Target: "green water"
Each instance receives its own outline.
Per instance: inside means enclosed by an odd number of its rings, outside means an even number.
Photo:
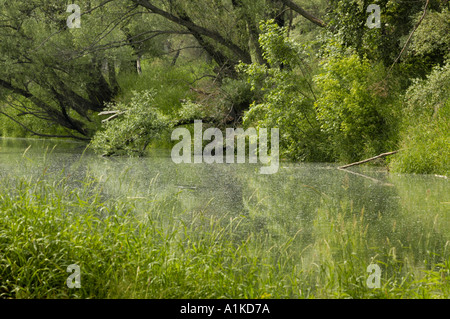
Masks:
[[[102,158],[85,149],[82,143],[54,140],[0,139],[0,180],[15,176],[55,179],[66,177],[70,187],[79,187],[79,182],[87,176],[97,179],[102,185],[102,195],[105,199],[121,197],[136,202],[136,213],[144,213],[146,198],[176,198],[175,215],[181,220],[190,221],[196,213],[219,219],[224,215],[231,220],[235,217],[246,216],[245,226],[237,228],[233,238],[237,241],[247,238],[249,233],[264,237],[264,248],[270,251],[272,246],[295,237],[291,244],[294,262],[306,267],[321,267],[320,262],[333,260],[334,264],[345,263],[349,253],[368,266],[374,260],[385,265],[386,278],[395,277],[408,269],[420,272],[434,269],[436,265],[448,261],[450,254],[450,191],[448,179],[424,175],[402,175],[392,174],[381,168],[367,167],[355,167],[348,171],[338,170],[335,164],[307,164],[281,163],[279,173],[272,175],[260,175],[258,165],[242,164],[174,164],[171,160],[169,150],[153,150],[148,158]]]

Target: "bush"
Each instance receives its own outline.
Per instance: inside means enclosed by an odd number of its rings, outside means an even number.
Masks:
[[[328,54],[322,64],[323,72],[315,77],[315,82],[320,90],[320,94],[315,104],[318,118],[322,129],[327,135],[333,157],[335,159],[347,162],[354,161],[370,156],[376,155],[393,148],[395,144],[399,111],[394,104],[396,97],[395,91],[384,79],[386,72],[382,65],[372,65],[366,58],[361,58],[354,52],[339,54]]]
[[[288,38],[287,29],[278,27],[272,20],[260,25],[263,33],[260,37],[260,42],[267,64],[263,65],[256,63],[250,65],[240,64],[240,71],[247,75],[248,81],[257,98],[252,104],[244,117],[244,126],[254,126],[280,129],[280,148],[283,156],[293,160],[322,161],[328,160],[327,152],[323,147],[323,135],[318,124],[314,108],[315,93],[312,82],[312,74],[309,62],[311,57],[306,49]]]
[[[398,140],[398,126],[401,110],[393,103],[398,102],[398,87],[393,80],[391,84],[386,79],[386,70],[381,63],[371,64],[368,59],[359,57],[353,50],[346,50],[333,38],[328,38],[323,58],[321,74],[314,75],[314,61],[307,46],[293,41],[288,37],[286,29],[280,28],[270,21],[261,25],[262,33],[260,42],[267,65],[253,64],[240,66],[240,70],[246,74],[253,90],[261,93],[254,96],[262,96],[253,103],[244,118],[244,126],[256,125],[258,127],[278,127],[280,131],[280,146],[283,155],[294,160],[319,161],[353,161],[394,149]]]
[[[101,153],[105,156],[118,155],[135,155],[142,156],[150,142],[160,136],[162,132],[170,126],[168,119],[155,107],[154,100],[155,93],[151,91],[144,91],[139,93],[135,92],[130,104],[119,103],[107,105],[106,110],[109,115],[113,114],[109,119],[105,120],[104,129],[96,133],[90,145],[96,152]]]
[[[403,151],[396,156],[390,165],[393,171],[403,173],[440,174],[446,175],[450,174],[450,84],[450,61],[448,61],[444,67],[436,67],[426,80],[416,80],[408,90],[405,97],[405,102],[407,106],[405,110],[401,146]]]

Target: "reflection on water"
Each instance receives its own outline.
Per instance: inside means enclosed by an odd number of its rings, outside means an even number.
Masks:
[[[298,164],[282,163],[279,172],[273,175],[259,175],[258,165],[216,164],[173,164],[168,150],[154,150],[149,158],[101,158],[85,150],[85,144],[57,140],[0,139],[0,179],[6,176],[41,176],[47,178],[69,177],[74,186],[88,174],[102,181],[104,197],[125,196],[134,200],[155,196],[176,198],[179,219],[188,219],[196,211],[213,217],[230,216],[246,216],[247,223],[236,236],[244,238],[248,231],[267,235],[273,243],[293,237],[300,253],[330,231],[330,220],[334,221],[333,228],[340,223],[356,224],[363,217],[366,225],[361,231],[365,245],[370,251],[360,253],[368,258],[375,256],[393,256],[397,259],[424,266],[428,263],[441,261],[449,256],[450,220],[450,203],[449,180],[433,176],[413,175],[392,175],[379,168],[355,167],[350,172],[338,170],[336,165],[327,164]],[[341,232],[348,231],[345,225]]]

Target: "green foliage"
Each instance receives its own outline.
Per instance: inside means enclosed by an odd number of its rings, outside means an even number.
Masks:
[[[210,67],[205,63],[199,62],[191,64],[183,64],[172,66],[165,60],[157,59],[142,60],[142,75],[135,73],[121,74],[118,78],[118,82],[120,86],[119,92],[115,99],[120,102],[127,103],[132,99],[134,95],[133,91],[140,92],[147,90],[151,90],[155,91],[154,104],[163,114],[174,117],[178,112],[181,107],[183,100],[193,99],[194,95],[190,90],[195,81],[206,73],[210,72]]]
[[[344,161],[353,161],[369,155],[376,155],[393,147],[392,143],[395,139],[397,124],[396,116],[401,112],[396,111],[393,97],[394,95],[383,79],[385,73],[382,65],[372,65],[368,60],[353,53],[344,55],[326,57],[322,65],[324,71],[315,77],[315,81],[321,93],[315,103],[317,114],[322,130],[327,134],[334,158]]]
[[[19,117],[21,123],[34,132],[38,133],[54,135],[64,135],[64,132],[62,128],[54,124],[50,124],[47,122],[30,115],[27,115]],[[0,137],[18,137],[16,138],[34,137],[34,134],[29,131],[19,124],[1,114],[0,115]],[[16,112],[9,112],[14,118],[17,117]]]
[[[425,80],[416,80],[413,85],[409,88],[405,96],[405,102],[407,106],[405,110],[401,146],[403,151],[392,161],[391,166],[392,170],[397,172],[410,173],[435,174],[450,175],[450,67],[450,61],[443,67],[436,67],[430,75]]]
[[[366,57],[371,61],[382,62],[385,67],[390,67],[400,54],[409,36],[423,15],[425,1],[410,1],[407,6],[402,1],[388,0],[330,0],[327,15],[328,29],[332,32],[333,36],[341,39],[345,47],[355,49],[360,58]],[[444,61],[445,57],[448,53],[448,5],[448,1],[442,0],[431,0],[429,4],[425,18],[414,35],[412,41],[403,54],[402,60],[396,64],[393,72],[405,82],[403,90],[411,84],[406,80],[410,77],[421,77],[430,72],[433,66]],[[381,28],[370,29],[365,25],[370,13],[366,11],[370,4],[376,4],[380,6],[381,12]]]
[[[416,14],[422,11],[423,7],[423,2],[419,1],[409,3],[405,5],[401,2],[390,0],[330,0],[330,6],[331,10],[327,14],[329,29],[333,31],[334,35],[342,38],[345,46],[355,48],[360,57],[367,56],[369,59],[382,61],[386,66],[390,66],[396,58],[401,50],[400,43],[403,37],[407,36],[414,25],[417,21],[413,20]],[[366,11],[370,4],[376,4],[380,6],[381,12],[381,28],[370,29],[365,25],[370,13]]]
[[[441,62],[440,59],[450,58],[450,52],[448,48],[450,47],[450,9],[443,9],[442,12],[430,11],[426,16],[414,35],[411,45],[411,51],[416,55],[424,59],[425,57],[439,59],[433,63]]]
[[[440,111],[438,116],[431,121],[418,121],[415,126],[410,126],[403,134],[401,145],[402,151],[394,159],[390,165],[392,171],[402,173],[433,174],[438,174],[450,177],[450,98],[445,107]]]
[[[261,98],[253,103],[244,118],[244,125],[280,127],[283,154],[292,159],[314,161],[325,161],[332,160],[351,161],[361,159],[365,156],[373,156],[396,147],[398,126],[401,109],[394,106],[397,101],[398,90],[392,82],[385,81],[386,72],[382,64],[370,63],[367,58],[361,58],[351,50],[347,50],[330,36],[324,46],[320,73],[315,75],[312,66],[314,62],[307,46],[302,46],[288,38],[286,29],[279,28],[271,20],[261,26],[263,31],[260,41],[264,56],[269,65],[254,64],[250,65],[241,65],[241,70],[247,74],[251,87]]]
[[[203,106],[194,102],[193,101],[188,99],[183,103],[181,108],[178,113],[180,118],[187,121],[192,121],[196,120],[203,119],[205,115],[205,112]]]
[[[407,91],[405,95],[406,108],[405,117],[405,121],[412,123],[415,119],[424,117],[428,120],[438,113],[441,108],[446,104],[450,95],[450,59],[443,67],[436,66],[426,79],[416,79]]]
[[[260,42],[264,57],[269,65],[263,65],[255,63],[248,65],[240,64],[240,71],[246,74],[252,90],[256,91],[255,95],[261,97],[253,103],[244,117],[244,125],[251,126],[272,128],[276,127],[280,129],[280,144],[282,152],[288,158],[299,160],[319,161],[327,158],[321,143],[321,132],[315,116],[314,105],[315,93],[312,86],[312,72],[308,63],[311,58],[306,46],[300,46],[288,38],[287,29],[278,27],[272,20],[261,24],[262,33],[260,37]]]
[[[259,38],[259,42],[263,50],[263,56],[272,68],[278,68],[282,65],[290,66],[294,66],[300,63],[301,56],[299,56],[300,51],[298,47],[294,42],[289,40],[288,31],[286,28],[281,28],[276,24],[274,20],[270,20],[262,23],[260,27],[262,32]]]
[[[93,49],[97,45],[102,46],[110,42],[123,40],[124,35],[119,29],[111,30],[99,39],[98,34],[102,33],[106,25],[115,19],[115,15],[123,9],[116,5],[124,2],[120,1],[114,4],[101,6],[90,14],[83,15],[81,29],[67,29],[66,22],[68,16],[66,3],[51,1],[25,1],[7,2],[3,1],[0,5],[0,14],[5,18],[0,28],[0,35],[2,42],[0,48],[0,76],[1,98],[13,97],[15,103],[9,104],[4,112],[11,116],[18,110],[65,128],[65,135],[86,138],[92,135],[90,124],[92,112],[102,110],[103,102],[111,99],[116,90],[114,60],[118,63],[130,52],[126,47],[111,48],[107,53],[103,50]],[[100,1],[78,1],[83,12],[100,3]],[[26,100],[19,103],[20,98]],[[20,122],[20,117],[14,118]]]
[[[231,109],[235,111],[236,115],[241,116],[244,111],[248,110],[250,104],[256,99],[258,99],[256,90],[252,90],[252,88],[244,75],[236,79],[224,79],[224,80],[220,88],[223,96],[222,101],[218,103],[221,104],[220,109],[222,109],[229,114]]]
[[[102,111],[106,102],[116,101],[118,107],[134,109],[151,123],[124,114],[110,123],[96,137],[92,145],[103,154],[143,154],[145,148],[172,122],[191,120],[195,117],[213,118],[220,125],[239,124],[242,119],[244,126],[279,127],[281,134],[281,152],[287,159],[315,161],[354,160],[398,147],[398,126],[400,115],[408,118],[403,123],[416,123],[414,136],[418,136],[419,127],[428,130],[427,121],[421,112],[410,112],[421,119],[409,119],[408,113],[401,114],[403,106],[397,98],[411,83],[411,78],[426,76],[434,66],[443,64],[449,53],[449,2],[444,0],[430,0],[427,14],[401,58],[388,73],[384,69],[391,66],[423,13],[424,1],[413,1],[407,5],[393,0],[339,0],[295,1],[298,5],[325,21],[328,28],[321,29],[297,13],[279,7],[277,2],[260,0],[240,0],[224,2],[209,0],[181,1],[155,1],[146,6],[144,2],[121,0],[111,2],[79,0],[82,14],[81,29],[67,29],[66,3],[31,0],[0,3],[0,13],[5,18],[0,26],[0,113],[4,114],[1,135],[28,136],[27,130],[6,118],[12,117],[28,128],[38,133],[89,140],[101,126],[98,113]],[[427,95],[419,95],[410,90],[406,95],[410,102],[408,107],[420,107],[437,114],[446,100],[446,92],[427,86]],[[381,8],[381,29],[369,29],[366,25],[368,4],[378,4]],[[136,107],[133,91],[141,92],[154,90],[152,106],[149,110]],[[138,57],[142,63],[143,74],[135,72]],[[240,60],[246,63],[239,66],[240,75],[233,70]],[[434,86],[444,85],[442,80],[436,79]],[[114,129],[125,134],[122,139]],[[322,71],[317,58],[322,58]],[[126,130],[127,121],[133,126]]]
[[[23,138],[38,137],[42,136],[47,137],[52,137],[66,136],[67,132],[64,128],[56,123],[50,122],[45,119],[37,117],[33,115],[8,106],[21,105],[29,108],[33,108],[32,103],[23,97],[10,95],[12,96],[5,97],[2,103],[7,104],[2,107],[0,104],[0,137],[16,137]],[[92,116],[90,122],[85,125],[91,129],[95,129],[98,124],[96,117]],[[81,118],[72,110],[68,113],[75,119]]]
[[[101,153],[106,156],[117,155],[135,155],[142,156],[145,150],[152,140],[154,140],[160,136],[164,130],[170,126],[168,120],[157,108],[154,103],[154,97],[155,93],[151,91],[142,91],[144,92],[135,93],[129,104],[117,103],[108,104],[106,108],[107,112],[114,117],[119,117],[105,120],[104,130],[98,131],[92,140],[91,145],[95,151]]]

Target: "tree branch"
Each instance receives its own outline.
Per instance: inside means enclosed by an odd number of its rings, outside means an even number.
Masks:
[[[251,63],[251,58],[250,54],[228,39],[224,38],[220,33],[207,29],[198,25],[194,23],[189,19],[182,18],[174,15],[157,7],[147,0],[134,0],[132,1],[146,8],[152,12],[161,16],[169,20],[185,27],[191,31],[198,34],[208,37],[230,49],[232,51],[245,63]]]
[[[397,62],[398,62],[405,51],[410,42],[412,38],[412,37],[422,22],[426,15],[430,0],[427,0],[422,17],[420,19],[409,36],[399,55],[388,70],[386,78],[389,76],[393,68]]]
[[[287,6],[307,19],[317,25],[321,27],[326,27],[326,26],[325,22],[324,22],[318,18],[315,17],[311,14],[306,11],[298,5],[292,1],[290,0],[272,0],[273,2],[278,1],[280,1]]]
[[[390,152],[381,154],[377,156],[358,162],[354,163],[339,167],[339,169],[345,169],[354,166],[360,165],[377,159],[392,155],[396,154],[400,151],[393,151],[395,152]]]
[[[85,138],[72,135],[54,135],[38,133],[32,130],[26,126],[22,123],[21,123],[8,114],[2,111],[0,111],[0,113],[16,123],[31,133],[36,136],[51,138],[72,138],[85,141],[90,141],[90,139],[89,138]]]

